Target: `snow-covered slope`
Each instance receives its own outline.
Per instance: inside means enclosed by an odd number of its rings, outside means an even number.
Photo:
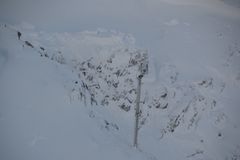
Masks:
[[[172,0],[167,2],[174,5],[175,10],[169,15],[162,15],[162,19],[153,23],[155,26],[157,22],[159,28],[139,34],[142,28],[136,28],[136,37],[141,39],[136,41],[132,35],[110,30],[85,31],[74,33],[52,33],[39,31],[29,24],[23,24],[14,26],[1,24],[0,35],[0,159],[18,159],[22,160],[43,159],[167,159],[205,159],[209,160],[220,159],[240,159],[240,128],[239,124],[240,66],[239,17],[233,14],[223,2],[215,1],[218,5],[226,9],[222,14],[218,15],[220,10],[216,8],[217,12],[199,8],[200,1],[190,3],[186,0],[180,4],[195,6],[196,11],[191,10],[193,15],[185,15],[185,12],[177,16],[179,1]],[[149,61],[149,68],[148,75],[144,75],[141,99],[141,114],[139,134],[139,150],[132,147],[135,102],[138,66],[143,59]],[[17,36],[19,30],[22,34],[19,41]],[[156,8],[160,7],[160,2],[156,2]],[[152,15],[154,11],[146,13]],[[165,6],[169,6],[161,2]]]
[[[130,147],[130,140],[122,139],[123,135],[120,136],[119,129],[115,122],[119,116],[118,113],[122,110],[109,111],[101,106],[89,107],[84,106],[81,101],[72,101],[70,97],[71,85],[74,86],[75,82],[78,78],[69,66],[58,63],[39,54],[36,49],[25,45],[24,41],[18,41],[16,38],[16,32],[1,26],[1,99],[0,124],[1,128],[0,137],[1,144],[0,155],[2,160],[13,159],[29,160],[34,159],[115,159],[144,159],[143,155]],[[130,132],[126,130],[126,134]]]

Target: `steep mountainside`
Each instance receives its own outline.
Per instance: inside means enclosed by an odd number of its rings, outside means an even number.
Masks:
[[[0,127],[2,131],[0,135],[1,144],[0,153],[3,159],[94,159],[211,159],[240,159],[240,143],[238,136],[240,132],[238,115],[239,111],[240,79],[239,65],[240,57],[240,48],[237,42],[229,47],[227,57],[218,57],[217,62],[221,63],[218,68],[210,64],[200,69],[199,75],[192,78],[178,69],[178,63],[160,63],[157,59],[153,61],[149,57],[148,51],[134,46],[134,38],[129,35],[112,31],[99,30],[95,32],[90,31],[78,33],[76,37],[71,40],[71,35],[66,34],[49,34],[31,29],[24,32],[19,28],[8,25],[2,24],[0,34],[0,84],[1,88],[0,95]],[[140,63],[146,63],[150,66],[148,70],[149,74],[144,75],[141,99],[141,121],[139,140],[139,150],[132,149],[133,125],[137,79]],[[66,46],[58,45],[64,42]],[[18,40],[18,31],[21,35]],[[189,73],[193,75],[198,73]]]

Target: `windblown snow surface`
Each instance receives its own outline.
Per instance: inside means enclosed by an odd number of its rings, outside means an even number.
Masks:
[[[115,28],[112,21],[111,29],[81,30],[77,32],[59,32],[43,31],[27,23],[12,25],[2,22],[0,28],[0,160],[93,160],[97,159],[142,160],[240,160],[240,154],[240,37],[240,14],[238,1],[212,0],[213,1],[168,0],[158,1],[152,0],[148,3],[141,0],[141,5],[133,8],[138,12],[144,4],[145,13],[140,14],[144,19],[122,24]],[[142,81],[140,126],[138,139],[139,143],[138,148],[133,147],[133,136],[137,77],[138,73],[137,66],[141,60],[147,60],[149,68]],[[21,32],[22,35],[18,41],[17,32]]]

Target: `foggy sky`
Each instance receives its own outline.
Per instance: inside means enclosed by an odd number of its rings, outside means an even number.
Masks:
[[[164,8],[166,4],[161,1],[167,2],[171,4],[177,5],[181,4],[184,5],[188,4],[193,5],[199,4],[208,6],[212,4],[211,2],[216,2],[220,0],[0,0],[0,22],[15,23],[27,22],[46,30],[48,29],[57,31],[58,30],[62,31],[66,30],[74,30],[95,29],[99,27],[122,29],[128,31],[129,26],[132,26],[129,23],[137,24],[141,25],[145,25],[150,22],[155,23],[159,14],[164,14]],[[217,5],[215,8],[219,8]],[[125,27],[126,23],[128,27]],[[174,5],[173,8],[174,11]],[[184,12],[184,6],[183,9]]]

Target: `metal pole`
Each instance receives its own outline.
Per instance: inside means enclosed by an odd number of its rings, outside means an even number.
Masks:
[[[137,95],[136,102],[136,106],[135,110],[136,108],[135,117],[135,122],[134,137],[134,142],[133,146],[137,148],[138,146],[138,140],[137,142],[138,135],[138,131],[139,127],[138,127],[140,112],[139,113],[140,109],[139,110],[140,106],[140,102],[141,88],[141,80],[143,76],[144,75],[140,75],[138,76],[138,80]]]

